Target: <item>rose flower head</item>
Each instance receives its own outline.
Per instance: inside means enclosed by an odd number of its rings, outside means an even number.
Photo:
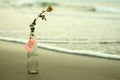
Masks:
[[[53,8],[51,6],[47,6],[49,7],[45,10],[48,12],[52,12]]]

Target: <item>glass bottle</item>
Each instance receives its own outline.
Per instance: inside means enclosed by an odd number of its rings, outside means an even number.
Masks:
[[[39,56],[37,50],[37,42],[36,44],[31,52],[27,52],[27,65],[28,73],[31,74],[38,74],[39,72]],[[35,40],[34,34],[31,30],[30,37],[31,38],[32,36]]]

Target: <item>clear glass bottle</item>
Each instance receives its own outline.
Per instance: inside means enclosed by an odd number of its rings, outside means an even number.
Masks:
[[[39,55],[37,51],[37,44],[36,44],[31,52],[27,52],[27,65],[28,73],[31,74],[38,74],[39,72]],[[31,31],[30,36],[31,37],[33,37],[35,39]]]

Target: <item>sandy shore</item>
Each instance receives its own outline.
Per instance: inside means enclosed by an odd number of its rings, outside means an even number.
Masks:
[[[25,45],[8,42],[6,42],[0,41],[0,79],[3,80],[120,80],[120,75],[119,77],[120,69],[120,62],[116,60],[111,60],[99,58],[84,56],[73,55],[60,53],[47,50],[43,49],[39,49],[39,71],[40,73],[36,75],[27,74],[27,67],[26,63],[27,59],[26,50],[25,51],[24,46]]]

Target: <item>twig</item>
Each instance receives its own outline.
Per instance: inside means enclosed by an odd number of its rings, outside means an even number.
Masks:
[[[44,13],[49,12],[50,12],[54,9],[50,6],[47,6],[49,7],[45,10],[41,10],[43,11],[37,16],[37,19],[36,17],[30,25],[30,33],[31,31],[30,35],[30,39],[31,37],[32,35],[34,38],[35,26],[37,21],[40,17],[42,20],[48,21],[47,20],[44,14]]]

